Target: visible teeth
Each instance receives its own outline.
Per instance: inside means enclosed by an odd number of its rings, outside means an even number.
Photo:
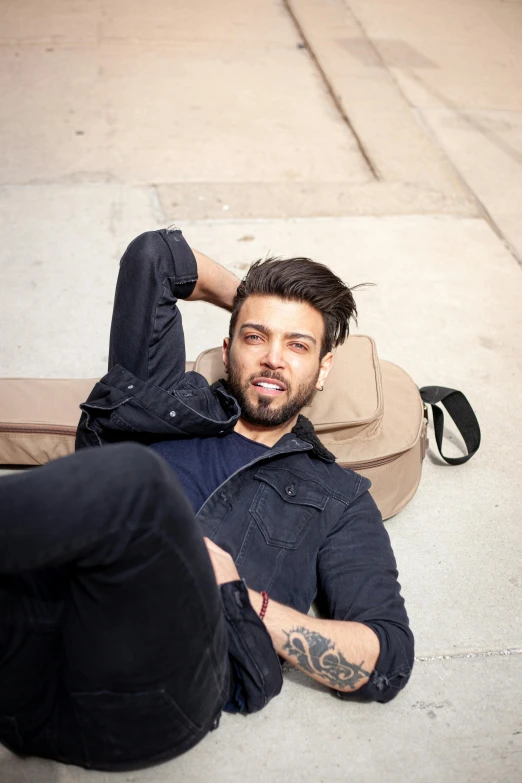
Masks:
[[[265,388],[272,389],[281,390],[281,387],[275,384],[273,384],[266,382],[259,382],[255,385],[260,386]]]

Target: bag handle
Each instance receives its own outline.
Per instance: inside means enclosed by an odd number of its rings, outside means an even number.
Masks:
[[[420,389],[420,394],[423,401],[432,406],[432,411],[436,442],[441,457],[450,465],[459,465],[468,461],[478,450],[481,440],[481,434],[479,424],[475,414],[469,402],[463,393],[454,389],[437,386],[428,386]],[[442,447],[444,428],[444,414],[442,409],[435,404],[440,402],[444,406],[456,425],[465,443],[468,453],[460,457],[446,457],[442,452]]]

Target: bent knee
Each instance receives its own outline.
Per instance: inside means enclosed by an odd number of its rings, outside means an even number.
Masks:
[[[149,448],[138,443],[128,442],[119,444],[110,445],[82,450],[76,453],[74,457],[81,465],[83,471],[90,476],[91,480],[105,485],[109,484],[115,493],[125,488],[143,489],[148,484],[171,474],[170,470],[165,462]]]
[[[121,265],[127,265],[137,261],[141,263],[145,262],[157,256],[159,250],[163,250],[165,245],[160,235],[157,231],[147,231],[137,236],[128,246],[121,260]]]
[[[115,470],[118,475],[125,474],[127,478],[146,482],[166,472],[168,468],[164,460],[157,455],[153,450],[144,445],[134,442],[129,442],[102,447],[101,451],[105,454],[111,470]]]

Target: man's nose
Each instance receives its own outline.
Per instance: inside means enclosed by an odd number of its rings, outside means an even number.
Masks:
[[[267,350],[263,357],[262,362],[263,365],[273,370],[282,368],[285,366],[282,348],[278,343],[272,343],[267,345]]]

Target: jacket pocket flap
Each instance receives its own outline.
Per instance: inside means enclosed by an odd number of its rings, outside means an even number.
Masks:
[[[299,476],[287,469],[262,467],[257,471],[255,478],[268,484],[288,503],[310,506],[322,511],[325,507],[328,499],[328,493],[320,483],[312,479]]]

